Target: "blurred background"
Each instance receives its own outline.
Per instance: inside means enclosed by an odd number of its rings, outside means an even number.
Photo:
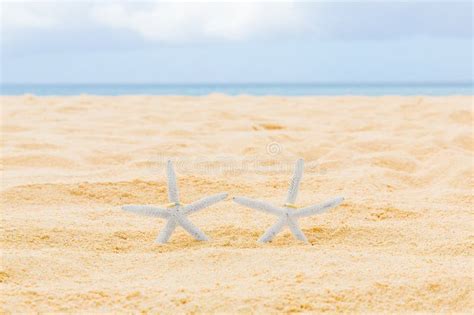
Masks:
[[[219,92],[230,94],[274,94],[297,95],[320,94],[472,94],[472,33],[472,1],[394,1],[240,2],[204,2],[58,1],[1,1],[1,74],[2,94],[80,94],[186,94],[197,95]]]

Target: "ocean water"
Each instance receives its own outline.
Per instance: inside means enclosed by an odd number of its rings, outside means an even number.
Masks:
[[[473,95],[473,82],[465,83],[415,83],[369,84],[350,83],[340,84],[235,84],[1,84],[0,89],[0,95],[21,95],[25,94],[42,95],[77,95],[81,94],[100,95],[207,95],[213,93],[219,93],[231,95],[284,95],[291,96],[314,95],[367,95],[371,96],[390,95]]]

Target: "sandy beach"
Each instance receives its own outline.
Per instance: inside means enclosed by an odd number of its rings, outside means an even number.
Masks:
[[[473,290],[474,234],[473,225],[474,183],[473,98],[469,96],[433,97],[282,97],[230,96],[213,94],[203,97],[181,96],[73,96],[67,97],[1,96],[2,165],[1,216],[1,311],[5,313],[40,312],[276,313],[313,312],[453,312],[470,313],[474,308]],[[237,195],[266,200],[280,206],[284,202],[294,162],[301,156],[307,163],[298,199],[299,206],[310,205],[341,195],[346,198],[342,205],[322,215],[302,219],[300,223],[311,244],[304,244],[295,240],[287,229],[268,244],[257,244],[258,237],[275,221],[275,217],[232,203],[231,197]],[[188,217],[212,239],[208,242],[197,242],[180,227],[165,246],[153,242],[165,223],[163,219],[138,216],[121,210],[123,204],[167,204],[165,160],[174,159],[182,201],[186,203],[214,193],[229,192],[229,199]]]

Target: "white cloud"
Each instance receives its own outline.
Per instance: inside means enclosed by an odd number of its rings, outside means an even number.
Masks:
[[[146,39],[159,41],[176,42],[220,39],[225,40],[241,40],[253,37],[285,32],[289,33],[302,32],[308,29],[310,25],[304,10],[304,6],[294,4],[290,2],[269,4],[260,2],[226,3],[183,3],[159,2],[139,6],[125,3],[117,3],[96,5],[90,13],[98,23],[113,28],[129,30],[136,32]]]
[[[300,1],[266,1],[262,0],[233,2],[209,2],[202,0],[149,1],[141,2],[122,0],[32,0],[0,0],[1,16],[1,28],[0,45],[5,42],[14,42],[18,43],[37,40],[55,42],[59,46],[67,39],[76,40],[79,44],[71,46],[86,46],[89,41],[95,45],[96,37],[106,42],[115,40],[123,42],[129,41],[134,46],[137,42],[149,44],[138,39],[143,38],[149,42],[178,42],[183,43],[209,41],[236,41],[257,38],[266,38],[290,39],[300,35],[308,39],[365,40],[377,40],[419,36],[472,38],[472,2],[417,0],[409,2],[388,0]],[[83,35],[80,39],[72,38],[70,34]]]
[[[1,3],[1,15],[2,19],[1,23],[2,27],[7,30],[28,29],[50,29],[58,25],[59,20],[57,15],[50,14],[52,8],[47,6],[41,5],[34,3],[27,4],[19,2]]]

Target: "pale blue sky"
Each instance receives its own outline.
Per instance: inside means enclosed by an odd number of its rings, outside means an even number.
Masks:
[[[472,59],[472,2],[395,1],[301,2],[192,3],[101,1],[91,2],[81,1],[42,2],[8,1],[2,3],[2,37],[0,42],[2,53],[2,82],[15,83],[219,83],[256,82],[422,82],[471,81],[473,68]]]

